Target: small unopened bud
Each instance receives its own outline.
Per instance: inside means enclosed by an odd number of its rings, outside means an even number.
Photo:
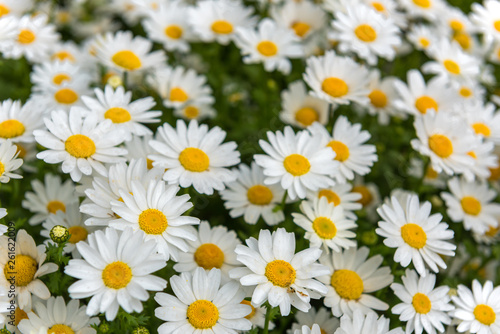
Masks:
[[[373,231],[366,231],[362,233],[361,239],[363,243],[369,246],[375,245],[377,243],[378,239],[378,235]]]
[[[114,75],[108,79],[107,83],[113,87],[113,88],[117,88],[118,86],[122,86],[123,84],[122,78],[120,76]]]
[[[132,334],[150,334],[149,330],[146,328],[142,326],[135,328],[132,332]]]
[[[50,233],[50,237],[54,242],[58,243],[62,243],[68,240],[70,236],[68,229],[65,227],[60,225],[56,225],[51,229]]]
[[[0,329],[0,334],[11,334],[13,333],[8,330],[9,329],[3,328],[5,329]]]
[[[108,323],[101,323],[98,328],[100,334],[101,333],[108,333],[110,329]]]

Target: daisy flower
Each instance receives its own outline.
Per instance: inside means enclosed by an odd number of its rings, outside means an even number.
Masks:
[[[308,95],[305,84],[300,80],[291,83],[287,90],[283,90],[281,94],[281,104],[282,110],[279,115],[280,119],[285,123],[302,128],[305,128],[315,122],[326,125],[328,118],[328,109],[329,107],[327,102],[318,98]]]
[[[71,300],[67,305],[62,296],[55,297],[57,298],[52,297],[47,300],[46,304],[38,302],[35,304],[34,311],[28,312],[28,318],[21,320],[18,326],[19,330],[25,333],[36,333],[42,326],[48,329],[47,333],[77,333],[82,334],[94,331],[91,326],[99,324],[99,319],[96,317],[90,318],[86,313],[87,308],[84,304],[81,308],[78,300]]]
[[[256,18],[252,17],[253,9],[250,7],[246,7],[239,1],[219,0],[206,0],[197,2],[196,6],[189,9],[188,21],[197,35],[205,42],[211,42],[216,41],[221,44],[226,45],[233,39],[236,31],[238,27],[247,28],[251,28],[255,26]]]
[[[377,115],[379,124],[388,126],[391,116],[396,116],[403,119],[405,115],[395,108],[394,102],[398,99],[398,95],[394,85],[397,79],[394,77],[387,77],[382,79],[379,70],[375,69],[370,72],[369,83],[368,88],[370,92],[368,95],[370,102],[366,107],[370,115]]]
[[[473,158],[474,158],[474,163],[469,169],[464,172],[464,177],[468,180],[474,180],[474,178],[483,179],[488,179],[491,175],[491,170],[499,166],[498,160],[498,156],[494,152],[494,142],[484,141],[481,137],[476,137],[476,141],[472,147],[473,147],[467,154]]]
[[[440,194],[447,206],[447,213],[453,222],[463,222],[464,226],[466,230],[471,230],[476,233],[483,234],[491,227],[498,227],[498,220],[497,218],[500,214],[500,204],[494,202],[498,192],[489,188],[487,183],[483,181],[479,182],[469,182],[464,179],[453,178],[448,181],[448,186],[451,193],[444,192]]]
[[[18,150],[16,145],[12,144],[10,140],[6,140],[0,144],[0,183],[8,183],[11,178],[16,179],[22,178],[22,176],[14,173],[12,173],[16,170],[23,164],[23,160],[17,158],[18,154]]]
[[[256,31],[248,28],[239,28],[236,30],[235,41],[243,56],[243,63],[250,64],[263,62],[265,70],[269,72],[278,70],[287,76],[291,71],[291,61],[287,58],[298,58],[303,57],[304,53],[302,48],[299,43],[299,39],[294,33],[287,29],[279,26],[272,20],[268,18],[264,18],[259,24]]]
[[[142,37],[138,36],[134,37],[130,31],[119,31],[114,34],[107,32],[104,36],[98,35],[96,39],[96,56],[102,64],[121,72],[130,72],[147,70],[158,67],[164,64],[166,60],[164,52],[160,50],[151,52],[152,42]]]
[[[444,4],[442,0],[399,0],[400,5],[406,10],[406,15],[410,18],[424,18],[432,22],[437,21],[444,8]]]
[[[210,195],[216,190],[220,191],[224,189],[226,184],[236,179],[235,173],[226,168],[238,164],[240,160],[240,154],[236,149],[236,142],[222,143],[227,133],[216,126],[209,130],[206,124],[199,125],[196,120],[189,121],[189,125],[178,119],[175,129],[166,122],[157,129],[158,139],[149,142],[157,153],[147,156],[153,160],[154,167],[161,167],[166,169],[163,179],[170,184],[178,184],[184,188],[192,186],[198,193]]]
[[[128,313],[137,312],[142,312],[143,308],[141,301],[146,301],[149,297],[148,291],[161,291],[166,288],[167,283],[164,279],[150,274],[165,267],[166,263],[162,256],[156,253],[156,244],[152,241],[144,241],[142,233],[126,229],[123,233],[109,227],[104,231],[97,231],[89,235],[87,241],[79,242],[76,247],[84,259],[71,259],[65,269],[65,274],[79,279],[69,287],[68,291],[72,299],[79,299],[91,297],[87,307],[86,314],[90,316],[105,312],[107,322],[114,320],[120,306]]]
[[[339,12],[335,13],[336,19],[331,23],[335,31],[329,34],[329,38],[339,41],[338,47],[341,52],[346,53],[351,51],[357,54],[361,58],[366,60],[369,65],[375,65],[379,57],[389,60],[395,59],[395,48],[401,44],[401,40],[399,36],[399,29],[391,19],[385,17],[372,8],[362,5],[349,5],[346,9],[346,13]]]
[[[164,181],[151,180],[148,185],[144,185],[137,181],[131,180],[131,193],[123,189],[118,189],[123,201],[115,200],[111,201],[111,209],[120,218],[109,221],[109,226],[121,230],[131,227],[134,231],[141,230],[146,241],[153,239],[156,244],[158,253],[162,255],[165,260],[169,260],[170,256],[175,262],[179,257],[179,250],[185,252],[189,249],[186,240],[196,241],[196,234],[187,226],[200,224],[198,218],[181,215],[194,205],[189,201],[190,197],[187,193],[178,197],[179,186],[173,185],[167,186]]]
[[[145,159],[147,163],[147,169],[150,170],[153,168],[153,160],[147,158],[147,156],[154,153],[154,151],[150,145],[149,146],[149,141],[153,139],[153,135],[148,135],[140,136],[132,135],[132,139],[124,143],[126,148],[128,152],[126,156],[128,161],[131,162],[132,159],[138,160],[139,159]]]
[[[18,306],[22,309],[27,305],[31,303],[32,294],[40,298],[45,300],[50,297],[50,292],[46,285],[38,277],[55,272],[59,267],[53,263],[44,263],[46,257],[44,244],[37,247],[33,238],[24,230],[19,230],[16,238],[15,259],[10,259],[7,250],[12,248],[8,244],[7,238],[0,238],[0,267],[4,269],[4,275],[0,275],[0,286],[8,286],[15,285],[14,292],[18,299]]]
[[[195,102],[184,104],[180,107],[176,108],[173,113],[176,117],[185,119],[186,121],[195,120],[199,121],[208,118],[213,119],[216,115],[216,110],[212,108],[211,104],[206,103],[202,103],[194,101]]]
[[[327,198],[322,197],[320,198],[315,198],[311,204],[309,201],[302,201],[300,207],[302,214],[298,213],[292,213],[295,223],[306,230],[305,238],[310,241],[310,247],[319,248],[323,245],[328,254],[330,248],[335,252],[339,252],[343,249],[347,249],[350,247],[356,247],[356,242],[353,240],[357,234],[349,230],[357,227],[354,221],[350,220],[345,217],[341,206],[336,206],[332,203],[328,202]]]
[[[365,67],[358,64],[350,58],[337,56],[334,51],[327,51],[324,56],[318,57],[311,57],[307,59],[304,80],[313,90],[310,94],[331,103],[348,104],[352,101],[364,105],[369,104],[369,98],[367,97],[369,93],[366,80],[369,75],[368,71]]]
[[[428,273],[423,277],[419,277],[415,271],[407,269],[402,279],[403,285],[398,283],[392,283],[391,288],[397,296],[402,302],[392,308],[392,313],[400,315],[399,319],[406,323],[406,329],[407,333],[422,334],[424,330],[430,334],[436,334],[436,330],[443,334],[445,329],[443,324],[449,325],[452,319],[448,316],[448,312],[454,310],[454,306],[450,305],[449,286],[442,286],[435,289],[436,276]]]
[[[20,100],[13,101],[9,99],[1,102],[0,107],[0,143],[10,138],[14,142],[30,143],[34,142],[33,131],[43,126],[42,117],[42,108],[39,108],[29,102],[22,106]]]
[[[14,41],[17,37],[18,33],[17,29],[18,25],[18,19],[16,16],[6,15],[2,15],[2,10],[0,7],[0,52],[4,53],[4,49],[10,49]]]
[[[346,217],[351,220],[356,220],[357,216],[352,212],[362,208],[362,204],[358,202],[362,197],[361,193],[353,191],[353,187],[349,182],[344,184],[338,184],[331,187],[325,188],[321,188],[317,191],[308,193],[307,198],[308,200],[312,201],[316,198],[320,198],[324,197],[329,201],[327,202],[333,204],[336,206],[341,206],[343,210]]]
[[[330,307],[334,316],[339,317],[344,314],[352,316],[353,312],[358,309],[365,313],[372,309],[377,310],[387,310],[389,306],[385,303],[369,294],[390,285],[393,281],[393,277],[390,273],[390,267],[385,267],[379,268],[384,258],[379,254],[368,259],[369,249],[365,247],[358,248],[352,247],[348,249],[340,252],[334,252],[330,255],[323,255],[320,259],[320,263],[327,266],[330,270],[330,274],[319,277],[320,281],[327,285],[328,291],[325,297],[324,302],[325,306]]]
[[[38,92],[47,92],[58,91],[61,87],[70,87],[74,85],[78,87],[88,87],[92,77],[88,72],[83,70],[80,66],[73,63],[68,60],[62,61],[58,60],[51,62],[44,62],[34,66],[31,75],[31,81],[33,84],[33,91]]]
[[[31,187],[35,192],[26,192],[25,198],[22,202],[22,207],[35,214],[29,219],[29,225],[37,225],[46,220],[51,215],[55,214],[59,211],[65,212],[68,205],[78,202],[78,198],[75,194],[75,186],[71,180],[67,180],[63,183],[59,176],[48,173],[45,175],[43,184],[40,180],[34,179],[31,183]]]
[[[472,291],[467,287],[463,285],[458,285],[457,296],[451,296],[456,308],[452,313],[453,317],[460,321],[456,331],[461,332],[471,331],[471,333],[488,334],[492,334],[500,332],[500,287],[494,287],[491,281],[486,281],[483,287],[476,279],[472,283]]]
[[[378,217],[376,210],[382,201],[380,195],[378,186],[374,183],[367,183],[363,181],[362,177],[355,178],[352,190],[353,193],[357,193],[361,195],[361,198],[356,202],[362,205],[362,209],[367,212],[368,216],[372,221],[377,221]]]
[[[34,0],[2,0],[0,3],[0,17],[6,15],[11,14],[18,17],[22,16],[25,13],[33,9],[34,5]]]
[[[252,328],[258,327],[263,329],[265,326],[265,320],[266,308],[265,306],[255,307],[252,305],[251,301],[245,299],[241,301],[241,304],[247,305],[251,307],[251,313],[244,317],[247,319],[252,323]],[[271,321],[270,321],[268,326],[269,330],[273,330],[275,328],[275,324]]]
[[[333,334],[363,334],[367,333],[376,334],[402,334],[405,332],[400,327],[389,331],[390,320],[381,315],[380,319],[375,312],[371,311],[365,314],[360,310],[355,310],[352,315],[345,314],[340,320],[340,328]]]
[[[282,188],[287,190],[289,198],[293,199],[306,197],[306,189],[315,190],[322,186],[335,184],[330,176],[338,169],[338,162],[334,160],[335,154],[330,148],[320,146],[321,138],[306,131],[301,131],[295,134],[291,127],[286,126],[283,133],[280,130],[275,133],[267,132],[267,136],[270,142],[270,144],[262,140],[258,142],[267,155],[255,155],[254,158],[257,164],[263,168],[263,172],[266,177],[264,184],[271,184],[280,183]]]
[[[393,196],[390,204],[383,204],[377,211],[383,220],[378,222],[379,228],[376,229],[376,233],[384,238],[384,244],[388,247],[397,249],[394,256],[394,260],[406,268],[412,261],[419,275],[425,276],[426,272],[424,262],[435,272],[439,271],[438,266],[444,269],[448,267],[439,255],[454,256],[455,252],[456,246],[446,240],[453,239],[454,233],[447,224],[441,222],[442,216],[440,213],[430,215],[431,207],[430,202],[424,202],[421,206],[417,195],[408,195],[405,203],[401,203]]]
[[[322,139],[320,146],[330,148],[335,154],[335,160],[339,162],[339,170],[333,175],[338,183],[345,183],[349,180],[354,180],[355,174],[364,175],[369,173],[374,162],[378,160],[376,153],[376,149],[374,145],[363,144],[372,137],[369,132],[365,130],[361,131],[361,124],[356,124],[352,125],[345,116],[339,116],[333,127],[332,135],[329,134],[325,127],[317,123],[309,127],[309,131],[313,134],[318,134]]]
[[[479,30],[484,33],[486,38],[486,42],[488,43],[494,40],[500,41],[500,2],[497,0],[486,0],[482,2],[484,4],[474,3],[470,6],[472,10],[471,17],[472,22],[475,23]]]
[[[308,38],[325,27],[327,20],[326,13],[317,5],[310,1],[302,1],[298,2],[292,1],[294,2],[286,2],[281,6],[272,6],[270,9],[270,15],[279,26],[290,29],[294,32],[297,37],[303,40]]]
[[[414,47],[418,50],[424,51],[428,50],[432,47],[438,42],[438,38],[436,37],[436,33],[435,28],[426,25],[420,24],[416,24],[411,26],[406,36],[409,42],[413,44]]]
[[[296,329],[294,332],[294,334],[322,334],[322,331],[318,324],[313,324],[312,327],[307,326],[305,325],[300,329]]]
[[[264,229],[260,231],[258,240],[252,237],[246,240],[247,246],[238,245],[235,251],[237,258],[245,267],[233,269],[230,273],[231,278],[238,279],[243,286],[256,286],[252,296],[252,304],[260,306],[267,300],[272,307],[279,306],[282,316],[288,316],[292,306],[306,313],[311,307],[310,298],[316,299],[327,292],[326,287],[314,278],[329,273],[328,269],[324,266],[316,263],[322,252],[319,248],[308,248],[295,255],[295,233],[287,233],[284,228],[278,228],[274,233]]]
[[[37,154],[37,158],[51,164],[62,162],[62,172],[70,174],[73,181],[78,182],[83,175],[91,175],[93,170],[106,177],[107,171],[102,163],[115,163],[123,160],[121,156],[127,153],[125,149],[115,147],[124,141],[120,130],[113,129],[111,119],[99,122],[96,112],[84,116],[82,110],[71,108],[69,114],[61,110],[52,112],[51,117],[44,119],[47,130],[35,130],[34,135],[37,142],[48,149]]]
[[[234,231],[230,231],[224,226],[215,226],[212,229],[207,221],[202,221],[199,226],[197,233],[195,231],[196,239],[192,241],[188,241],[188,250],[184,252],[180,252],[177,262],[174,266],[174,270],[178,272],[189,272],[193,275],[197,268],[201,267],[208,271],[214,268],[220,269],[223,283],[229,281],[228,271],[241,265],[236,259],[236,255],[234,251],[237,245],[241,243]]]
[[[390,18],[398,27],[402,28],[406,28],[408,24],[407,23],[407,19],[403,13],[399,9],[397,1],[393,0],[362,0],[359,2],[363,3],[385,17],[386,18]]]
[[[132,134],[139,136],[144,136],[153,132],[142,123],[157,123],[160,121],[157,117],[162,115],[162,111],[151,110],[156,104],[152,97],[147,97],[131,102],[132,96],[132,91],[126,91],[121,85],[115,91],[111,86],[107,85],[104,90],[97,88],[93,91],[98,99],[86,96],[82,97],[83,102],[89,111],[98,114],[99,120],[110,119],[116,129],[122,129],[125,137],[126,142],[132,139]]]
[[[307,313],[298,311],[295,315],[297,322],[292,324],[291,330],[288,330],[288,333],[292,333],[297,330],[299,330],[305,326],[311,328],[315,325],[319,327],[321,334],[334,334],[335,331],[340,325],[339,319],[332,317],[331,313],[324,308],[320,308],[317,312],[315,308],[311,308]]]
[[[182,332],[183,334],[206,333],[212,332],[217,333],[234,333],[251,329],[251,322],[245,318],[252,311],[249,306],[241,303],[244,297],[244,293],[237,282],[231,281],[221,286],[221,271],[215,268],[208,272],[198,267],[192,276],[190,273],[183,273],[179,276],[173,276],[170,280],[171,286],[175,296],[163,293],[157,293],[154,298],[160,306],[155,311],[155,317],[165,321],[158,329],[158,334],[166,334]]]
[[[50,60],[51,58],[52,63],[58,62],[64,62],[66,61],[70,63],[75,64],[83,65],[88,62],[88,55],[84,53],[76,43],[72,41],[65,41],[63,42],[58,42],[51,51]]]
[[[256,224],[260,217],[270,226],[276,225],[284,220],[283,210],[275,211],[275,207],[281,203],[284,192],[282,188],[277,184],[267,185],[264,182],[265,178],[262,168],[258,166],[255,162],[252,162],[250,169],[246,164],[240,164],[236,170],[237,176],[236,180],[227,184],[227,188],[220,193],[225,205],[226,209],[230,210],[229,213],[232,218],[236,218],[242,216],[245,222],[252,225]]]
[[[500,113],[492,103],[483,104],[481,100],[476,100],[463,107],[463,113],[469,125],[473,130],[475,134],[493,142],[496,144],[500,144]]]

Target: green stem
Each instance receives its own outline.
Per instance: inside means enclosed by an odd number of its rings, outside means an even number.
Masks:
[[[125,90],[127,90],[128,73],[129,72],[125,71],[123,73],[123,80],[122,84]]]
[[[266,303],[266,308],[265,323],[264,327],[263,334],[268,334],[269,330],[269,326],[271,315],[272,306],[268,303]]]
[[[286,202],[287,194],[287,190],[285,190],[285,191],[282,198],[281,203],[279,204],[274,207],[273,212],[277,212],[284,209]]]

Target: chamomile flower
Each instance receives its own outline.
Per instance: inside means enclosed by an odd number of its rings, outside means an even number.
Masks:
[[[290,126],[286,126],[283,133],[280,130],[275,133],[267,132],[267,136],[269,140],[270,144],[262,139],[258,142],[267,155],[255,155],[254,158],[256,163],[263,168],[263,172],[266,177],[264,181],[265,185],[280,183],[282,188],[287,190],[289,198],[293,199],[306,197],[306,189],[316,191],[319,187],[330,186],[334,184],[334,180],[330,177],[338,168],[338,162],[334,160],[335,152],[328,147],[321,146],[321,138],[317,135],[312,135],[305,130],[295,133]]]
[[[361,194],[361,198],[356,202],[362,205],[362,209],[367,212],[369,220],[376,221],[378,217],[376,210],[382,201],[380,195],[378,186],[374,183],[370,182],[368,183],[364,181],[362,177],[356,177],[351,192]]]
[[[75,42],[71,41],[61,42],[57,43],[51,51],[52,52],[50,58],[52,62],[64,62],[66,61],[73,64],[84,65],[90,65],[88,57],[83,51]]]
[[[252,296],[252,304],[259,306],[267,300],[272,307],[279,306],[281,315],[285,316],[289,314],[292,306],[306,313],[311,308],[310,299],[315,299],[326,293],[326,287],[314,278],[325,275],[330,271],[324,266],[316,263],[322,252],[319,248],[308,248],[295,255],[295,233],[287,233],[283,227],[272,233],[267,230],[260,230],[258,241],[253,237],[246,240],[247,246],[240,245],[236,247],[237,258],[245,267],[233,269],[230,273],[231,278],[238,279],[243,286],[256,286]]]
[[[326,125],[328,118],[328,103],[321,99],[312,96],[308,94],[305,84],[300,80],[291,83],[287,90],[282,91],[281,96],[281,104],[282,110],[279,115],[280,119],[285,123],[302,128],[305,128],[315,122]]]
[[[399,0],[400,5],[406,10],[406,15],[410,18],[424,18],[429,20],[432,22],[437,20],[444,7],[444,4],[442,0]]]
[[[252,225],[256,224],[260,216],[270,226],[278,224],[284,220],[283,210],[275,211],[276,205],[280,204],[282,200],[284,191],[278,184],[268,185],[264,183],[265,178],[262,168],[258,166],[255,162],[252,162],[250,169],[246,164],[240,164],[236,170],[237,176],[236,180],[227,184],[227,188],[221,192],[221,198],[225,201],[224,205],[233,219],[242,216],[245,222]]]
[[[453,222],[463,222],[465,230],[471,230],[476,233],[483,234],[489,230],[490,226],[497,227],[498,223],[497,217],[500,215],[500,204],[493,202],[497,195],[496,191],[489,188],[487,183],[483,181],[479,182],[469,182],[464,179],[454,178],[448,181],[448,186],[451,193],[444,192],[441,195],[445,202],[447,207],[447,213]]]
[[[190,273],[183,273],[179,276],[174,276],[169,280],[175,296],[163,293],[156,293],[155,300],[161,306],[155,309],[155,316],[165,321],[158,329],[158,334],[166,334],[182,332],[183,334],[206,333],[211,332],[225,334],[234,333],[251,329],[251,322],[244,317],[251,313],[251,306],[241,303],[245,295],[237,282],[231,281],[221,286],[221,271],[215,268],[208,272],[198,267],[192,276]]]
[[[141,301],[146,301],[149,297],[148,291],[163,291],[167,283],[164,279],[150,274],[165,267],[166,263],[162,256],[156,253],[156,245],[154,241],[144,241],[142,232],[134,232],[130,229],[120,232],[112,228],[108,228],[104,231],[97,231],[89,235],[87,241],[79,242],[76,247],[84,259],[71,259],[65,269],[65,274],[79,279],[69,287],[68,291],[72,299],[91,298],[86,310],[86,314],[90,316],[105,312],[106,320],[111,321],[115,319],[120,305],[127,313],[142,312],[143,308]]]
[[[33,71],[31,74],[31,80],[33,84],[33,91],[39,92],[56,91],[63,87],[73,87],[73,85],[80,87],[88,87],[91,79],[91,76],[79,66],[67,60],[63,61],[58,60],[53,62],[44,62],[34,66]]]
[[[480,100],[475,100],[463,108],[463,113],[469,125],[473,130],[476,135],[484,137],[486,140],[490,140],[496,144],[500,144],[500,113],[492,103],[483,104]]]
[[[124,143],[128,153],[126,157],[129,162],[133,159],[137,160],[140,159],[146,159],[148,171],[153,168],[153,160],[146,158],[155,152],[149,144],[149,141],[153,139],[153,136],[151,135],[140,136],[132,135],[132,139]]]
[[[96,39],[96,53],[97,57],[103,65],[107,66],[121,72],[130,72],[147,70],[158,67],[164,64],[166,59],[165,55],[162,50],[150,52],[152,47],[152,42],[142,37],[138,36],[134,37],[130,31],[117,31],[114,35],[108,31],[104,36],[98,35]]]
[[[11,178],[18,179],[22,178],[22,176],[18,174],[12,173],[23,165],[23,160],[17,158],[18,154],[18,150],[16,145],[12,144],[10,140],[6,140],[0,144],[0,183],[8,183]]]
[[[303,40],[309,38],[310,36],[323,29],[327,21],[326,13],[317,5],[310,1],[303,1],[297,2],[293,1],[291,2],[286,2],[281,6],[272,6],[270,10],[271,16],[279,26],[293,30],[296,36]]]
[[[366,107],[370,115],[377,115],[379,124],[388,126],[391,116],[395,116],[403,119],[405,115],[395,108],[394,102],[398,99],[398,95],[394,85],[397,79],[394,77],[381,78],[380,71],[378,70],[373,70],[370,74],[368,90],[371,92],[367,95],[371,102]]]
[[[358,248],[352,247],[341,252],[334,252],[330,255],[323,255],[320,259],[320,263],[327,266],[330,270],[330,274],[319,277],[320,281],[327,285],[328,291],[325,297],[324,302],[325,306],[330,307],[334,316],[339,317],[345,314],[351,316],[356,309],[361,310],[364,314],[372,309],[377,310],[387,310],[389,306],[384,302],[376,298],[369,294],[390,285],[393,281],[393,277],[390,273],[390,267],[385,267],[379,268],[384,258],[379,254],[368,259],[369,249],[365,247]]]
[[[355,310],[352,315],[345,314],[340,320],[340,328],[333,334],[363,334],[367,333],[374,334],[403,334],[404,332],[400,327],[389,331],[390,320],[381,315],[380,319],[374,311],[370,311],[365,314],[362,310]]]
[[[385,17],[372,8],[362,5],[347,6],[346,13],[338,12],[335,14],[336,18],[332,23],[335,32],[330,33],[329,38],[340,41],[338,47],[340,51],[344,53],[352,51],[357,54],[360,58],[364,59],[371,65],[375,65],[379,57],[390,60],[394,59],[395,54],[395,48],[401,44],[401,40],[398,34],[399,29],[392,20]]]
[[[471,20],[476,24],[479,30],[485,34],[486,40],[488,42],[495,40],[500,42],[500,2],[497,0],[486,0],[482,2],[484,4],[474,3],[471,6],[472,12],[471,16]]]
[[[34,0],[2,0],[0,3],[0,17],[9,14],[20,17],[21,16],[32,9],[34,6]]]
[[[331,313],[324,308],[320,308],[316,312],[316,309],[312,308],[306,313],[298,311],[295,316],[297,323],[293,323],[291,329],[291,330],[286,331],[290,334],[304,326],[311,328],[316,324],[319,328],[321,334],[334,334],[335,330],[340,326],[340,321],[336,318],[332,317]]]
[[[132,101],[132,92],[127,91],[120,85],[115,91],[111,86],[107,85],[104,90],[97,88],[94,91],[97,99],[86,96],[82,97],[83,102],[89,111],[98,114],[99,120],[110,119],[113,123],[114,128],[123,130],[126,142],[131,140],[133,134],[139,136],[144,136],[153,132],[142,123],[156,123],[160,121],[157,117],[161,116],[162,111],[151,110],[156,104],[152,97],[147,97]]]
[[[351,220],[356,220],[357,216],[352,212],[362,208],[362,204],[358,202],[362,197],[361,193],[353,191],[353,187],[349,182],[344,184],[337,184],[331,187],[325,188],[321,188],[317,191],[308,193],[307,198],[308,200],[312,201],[316,198],[320,198],[324,197],[329,201],[327,202],[333,204],[336,206],[341,206],[343,210],[346,217]]]
[[[436,276],[428,273],[423,277],[419,277],[415,271],[407,269],[402,279],[403,284],[393,283],[390,287],[402,302],[392,308],[392,313],[400,315],[399,320],[406,322],[406,333],[422,334],[424,330],[429,334],[443,333],[445,329],[443,325],[448,325],[452,322],[447,312],[454,310],[454,306],[450,305],[449,286],[443,286],[435,288]]]
[[[262,62],[266,71],[270,72],[276,70],[278,70],[287,76],[291,71],[291,61],[287,58],[301,58],[304,54],[302,47],[298,44],[299,39],[294,33],[287,29],[279,26],[272,20],[268,18],[264,18],[259,24],[256,32],[252,29],[239,28],[236,30],[235,41],[239,48],[243,56],[243,62],[247,64],[258,63]]]
[[[230,231],[224,226],[214,226],[212,229],[207,221],[202,221],[200,224],[196,233],[196,239],[187,241],[189,249],[185,252],[180,252],[177,262],[174,266],[174,270],[178,272],[189,272],[194,275],[195,269],[201,267],[208,271],[214,268],[220,269],[223,283],[229,281],[228,271],[241,265],[236,259],[236,255],[234,251],[237,245],[241,243],[234,231]]]
[[[472,283],[472,291],[467,287],[463,285],[458,285],[457,296],[452,296],[452,299],[457,309],[452,313],[455,319],[459,320],[459,324],[457,328],[457,332],[463,332],[470,331],[470,333],[489,334],[494,334],[500,332],[500,307],[499,303],[500,297],[500,287],[494,287],[492,281],[486,281],[483,287],[476,279]]]
[[[193,120],[197,120],[199,121],[208,118],[213,119],[216,115],[216,110],[212,108],[211,104],[205,103],[200,103],[195,101],[192,103],[183,104],[181,107],[176,108],[173,112],[174,116],[182,118],[188,121]]]
[[[312,327],[307,326],[305,325],[301,327],[303,328],[297,329],[294,332],[294,334],[322,334],[322,331],[318,324],[313,324]]]
[[[31,187],[35,192],[26,192],[25,198],[22,202],[22,207],[35,214],[29,219],[29,225],[37,225],[46,220],[51,215],[55,214],[59,211],[65,212],[68,205],[78,202],[78,198],[75,194],[75,186],[71,180],[67,180],[63,183],[59,176],[48,173],[45,175],[43,184],[40,180],[34,179],[31,183]]]
[[[62,172],[70,174],[73,181],[78,182],[83,175],[91,175],[94,170],[100,174],[106,176],[108,172],[102,163],[114,163],[124,160],[120,156],[126,154],[126,149],[115,147],[123,141],[123,137],[120,131],[112,128],[112,120],[99,121],[96,112],[84,116],[81,110],[72,108],[68,114],[62,110],[52,112],[51,117],[44,119],[47,130],[35,130],[34,135],[37,142],[48,149],[37,154],[37,158],[52,164],[62,162]]]
[[[50,292],[46,285],[38,277],[57,271],[58,267],[55,263],[44,263],[46,257],[44,245],[36,246],[34,239],[24,230],[18,230],[16,239],[15,260],[10,259],[7,250],[10,249],[7,238],[0,238],[0,267],[4,269],[4,275],[0,275],[0,286],[9,287],[13,284],[15,285],[14,292],[17,298],[19,308],[23,309],[26,305],[31,304],[32,294],[40,298],[45,300],[50,297]]]
[[[488,179],[491,175],[491,171],[499,166],[498,160],[498,156],[494,154],[494,142],[484,141],[483,142],[482,138],[476,137],[476,140],[472,148],[468,153],[469,156],[473,157],[474,163],[469,169],[464,172],[464,177],[468,180],[473,180],[474,178],[481,179]]]
[[[324,56],[318,57],[311,57],[307,59],[304,80],[313,90],[310,94],[331,103],[344,104],[348,104],[352,101],[360,104],[365,105],[369,102],[368,96],[369,92],[367,87],[366,78],[369,74],[367,69],[363,66],[359,65],[350,58],[337,56],[333,51],[327,51]]]
[[[17,35],[17,30],[18,20],[16,17],[8,15],[7,16],[0,14],[0,51],[2,54],[4,49],[8,49],[12,47],[12,42],[16,39]]]
[[[209,130],[206,124],[198,125],[197,120],[192,120],[187,127],[183,121],[179,120],[175,129],[166,123],[158,128],[158,140],[151,140],[150,144],[157,153],[149,156],[155,167],[167,168],[162,178],[170,184],[179,184],[183,189],[192,185],[197,192],[210,195],[216,190],[223,190],[226,184],[236,179],[235,173],[225,168],[240,163],[240,154],[236,149],[236,142],[222,143],[227,133],[216,126]]]
[[[255,307],[252,305],[251,301],[245,299],[240,302],[251,307],[251,313],[244,317],[247,319],[252,323],[252,327],[264,328],[265,326],[265,320],[266,308],[265,306]],[[273,330],[275,328],[275,324],[274,323],[270,321],[269,324],[269,330]]]
[[[393,196],[390,204],[383,204],[377,211],[383,220],[378,222],[379,228],[376,229],[376,233],[385,238],[383,243],[390,248],[397,248],[394,257],[395,261],[406,267],[412,262],[419,275],[426,276],[425,263],[435,272],[439,271],[438,266],[444,269],[448,267],[439,255],[454,256],[456,247],[457,246],[445,240],[453,239],[454,233],[446,223],[441,222],[442,215],[438,213],[430,215],[431,207],[431,202],[424,202],[421,206],[417,195],[408,195],[406,203],[402,204]]]
[[[20,100],[13,101],[9,99],[1,102],[0,107],[0,143],[8,139],[12,140],[14,142],[30,143],[34,142],[33,131],[43,126],[42,117],[43,109],[29,102],[22,106]]]
[[[34,307],[34,311],[28,312],[28,318],[21,320],[18,326],[19,330],[23,333],[36,333],[43,327],[48,328],[47,333],[71,333],[88,334],[95,332],[90,325],[98,325],[100,320],[96,317],[90,318],[86,313],[87,308],[84,304],[81,308],[78,300],[71,300],[67,305],[61,295],[56,298],[52,297],[47,300],[46,304],[39,302],[35,303]]]
[[[131,227],[134,231],[141,230],[146,241],[153,239],[156,244],[158,253],[166,260],[172,258],[175,262],[179,257],[179,251],[185,252],[189,249],[186,240],[196,241],[196,234],[187,226],[200,224],[198,218],[181,215],[193,206],[189,199],[189,195],[176,196],[180,188],[175,185],[167,186],[164,181],[151,180],[148,185],[144,185],[137,181],[131,180],[130,192],[123,189],[118,189],[123,201],[115,200],[111,201],[111,209],[119,218],[109,222],[109,226],[121,230]]]
[[[310,247],[319,248],[323,245],[328,254],[330,248],[335,252],[339,252],[343,249],[347,249],[350,247],[356,247],[356,243],[353,239],[357,235],[349,230],[357,227],[354,221],[347,219],[344,214],[342,206],[336,206],[332,203],[328,202],[327,197],[315,198],[312,203],[306,201],[302,201],[300,207],[301,213],[292,213],[295,223],[306,230],[305,236],[310,242]]]
[[[409,42],[411,42],[416,49],[424,51],[428,50],[436,44],[438,40],[436,36],[435,29],[426,25],[421,24],[417,24],[411,26],[409,31],[406,36]]]

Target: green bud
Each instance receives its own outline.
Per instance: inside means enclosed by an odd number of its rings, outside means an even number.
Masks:
[[[135,328],[132,332],[132,334],[150,334],[149,330],[146,328],[142,326]]]
[[[69,238],[70,237],[69,230],[65,227],[61,225],[57,225],[52,228],[50,232],[50,236],[53,241],[57,243],[61,243],[66,242]]]
[[[8,329],[4,328],[5,329],[0,329],[0,334],[12,334]]]
[[[366,231],[362,233],[361,239],[363,243],[369,246],[375,245],[377,243],[378,239],[378,238],[377,234],[373,231]]]
[[[101,323],[98,328],[100,334],[101,333],[108,333],[110,329],[108,323]]]

